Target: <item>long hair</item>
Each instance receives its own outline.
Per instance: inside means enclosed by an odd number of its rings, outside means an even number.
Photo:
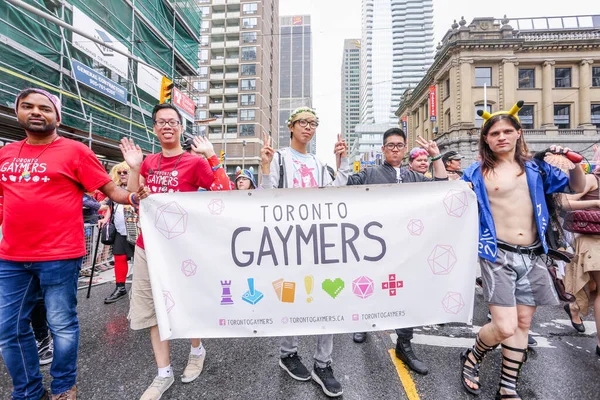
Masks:
[[[117,186],[121,185],[120,177],[118,173],[116,172],[125,170],[130,172],[130,168],[128,165],[125,161],[122,162],[113,166],[110,172],[110,176],[113,181]]]
[[[500,114],[492,117],[485,122],[481,130],[481,134],[479,142],[479,153],[481,160],[482,172],[485,177],[493,171],[497,163],[498,159],[484,139],[488,135],[489,131],[498,121],[505,120],[507,121],[518,131],[522,129],[520,123],[514,116],[507,114]],[[520,176],[525,172],[525,162],[531,158],[528,148],[525,142],[524,136],[522,133],[517,140],[515,151],[515,160],[520,167],[521,171]]]

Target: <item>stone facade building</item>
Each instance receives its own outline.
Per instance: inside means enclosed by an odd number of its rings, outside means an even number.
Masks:
[[[483,120],[476,114],[476,110],[486,108],[490,113],[509,109],[519,100],[526,102],[519,115],[524,128],[524,134],[530,150],[541,150],[555,143],[567,146],[591,156],[591,145],[599,141],[600,111],[600,16],[580,16],[510,20],[506,18],[499,20],[492,18],[475,18],[468,26],[464,19],[452,26],[438,46],[434,62],[421,82],[416,87],[406,91],[395,115],[406,120],[409,148],[413,146],[417,135],[436,140],[443,151],[455,150],[465,156],[463,167],[475,160],[478,147],[479,129]],[[434,87],[436,118],[431,118],[430,99]]]

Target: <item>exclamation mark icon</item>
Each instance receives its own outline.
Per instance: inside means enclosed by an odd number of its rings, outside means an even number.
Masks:
[[[304,278],[305,288],[308,296],[307,301],[309,303],[313,301],[313,297],[311,295],[313,291],[314,284],[314,280],[313,276],[307,276]]]

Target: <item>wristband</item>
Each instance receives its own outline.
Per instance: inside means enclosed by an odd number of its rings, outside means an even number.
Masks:
[[[135,193],[130,193],[128,196],[128,200],[129,204],[135,207],[135,206],[139,205],[139,203],[134,201]]]
[[[440,155],[435,156],[437,157],[432,157],[430,160],[433,162],[438,160],[442,158],[442,157],[441,153]]]
[[[212,168],[213,172],[214,171],[222,167],[222,164],[219,164],[213,167]]]

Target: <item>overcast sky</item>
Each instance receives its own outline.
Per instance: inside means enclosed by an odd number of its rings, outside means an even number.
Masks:
[[[340,133],[341,121],[341,67],[344,38],[361,38],[361,0],[280,0],[280,15],[311,15],[313,38],[313,104],[319,113],[320,123],[317,133],[317,156],[330,164],[334,162],[333,149],[336,135]],[[459,20],[463,15],[469,24],[474,17],[490,17],[501,18],[505,13],[509,18],[526,17],[586,15],[600,14],[600,2],[589,0],[508,0],[483,2],[470,0],[434,0],[434,15],[435,45],[440,41],[455,19]]]

